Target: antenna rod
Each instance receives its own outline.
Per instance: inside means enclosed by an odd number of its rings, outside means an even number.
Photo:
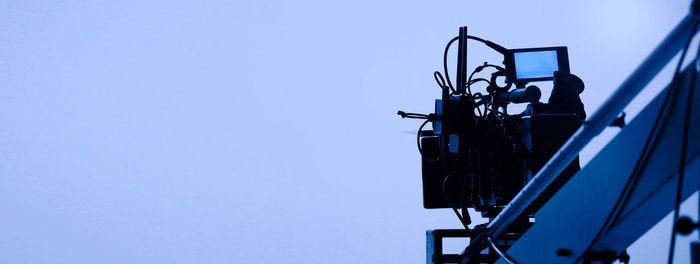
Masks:
[[[457,69],[457,86],[456,91],[460,94],[466,93],[467,77],[467,28],[465,25],[464,27],[460,27],[459,32],[458,52]]]

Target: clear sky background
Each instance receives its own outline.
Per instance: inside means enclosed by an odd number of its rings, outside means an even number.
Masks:
[[[439,93],[431,72],[442,68],[442,52],[447,41],[457,34],[458,26],[468,25],[470,33],[511,48],[568,45],[572,71],[587,83],[582,99],[590,115],[688,12],[689,1],[361,1],[4,1],[0,3],[0,263],[425,263],[425,229],[459,227],[458,221],[449,210],[423,210],[419,159],[414,136],[401,131],[417,130],[418,121],[399,119],[395,111],[430,112]],[[630,250],[634,263],[659,263],[665,261],[670,227],[667,220]],[[633,116],[671,78],[668,67],[627,111]],[[477,43],[470,43],[469,66],[501,61],[498,55]],[[580,155],[586,163],[617,131],[609,128]],[[678,250],[687,256],[687,242],[681,242]]]

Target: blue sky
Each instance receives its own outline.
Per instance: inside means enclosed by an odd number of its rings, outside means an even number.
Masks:
[[[426,229],[459,227],[456,219],[448,210],[423,210],[421,201],[420,164],[414,136],[400,132],[417,129],[418,123],[397,118],[396,110],[430,112],[439,93],[431,74],[442,67],[443,46],[465,24],[473,34],[511,48],[568,45],[571,70],[587,83],[582,99],[590,115],[688,11],[688,1],[548,1],[382,1],[4,1],[0,3],[0,205],[0,263],[424,263]],[[632,116],[671,78],[668,67],[627,110]],[[498,63],[501,58],[486,48],[470,42],[469,66],[487,61]],[[581,154],[584,162],[590,159],[617,131],[608,129]],[[650,247],[665,256],[666,244],[657,241],[639,249],[635,262],[652,261],[654,256],[637,257]],[[658,237],[669,237],[661,228]]]

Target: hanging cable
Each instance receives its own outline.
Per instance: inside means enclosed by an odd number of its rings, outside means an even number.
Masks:
[[[517,262],[515,260],[508,256],[497,247],[490,237],[487,236],[486,238],[487,240],[490,244],[493,250],[502,258],[507,262],[510,264],[517,264]]]
[[[443,181],[443,193],[446,200],[451,209],[452,209],[459,219],[462,224],[465,228],[465,229],[469,231],[471,229],[468,227],[468,223],[464,220],[464,218],[457,209],[451,202],[449,198],[449,196],[446,190],[446,185],[448,180],[451,176],[455,174],[455,172],[451,172],[453,173],[448,174]]]
[[[491,83],[490,81],[484,78],[476,78],[478,79],[470,80],[468,84],[469,84],[468,89],[470,85],[480,82],[485,82],[490,85]],[[471,90],[469,90],[469,91],[471,95]]]
[[[698,58],[696,53],[696,57],[689,67],[692,72],[687,99],[683,127],[683,136],[681,142],[682,142],[680,155],[679,174],[678,178],[674,212],[673,216],[671,240],[670,245],[668,263],[672,264],[674,255],[676,238],[676,234],[678,231],[678,221],[682,192],[682,187],[685,171],[689,129],[692,105],[692,100],[694,96],[695,85],[695,81],[697,73],[696,69],[694,68]],[[697,23],[693,26],[697,28]]]
[[[473,76],[477,73],[488,67],[492,67],[496,69],[497,70],[503,70],[505,69],[497,65],[489,64],[485,62],[484,64],[475,68],[470,75],[467,82],[467,88],[469,92],[470,96],[472,93],[470,87],[473,84],[479,81],[486,81],[490,86],[491,82],[489,80],[482,78],[478,78],[474,80],[472,80]]]
[[[676,97],[678,77],[680,74],[680,68],[685,57],[691,40],[693,36],[692,33],[687,40],[676,68],[670,85],[669,86],[659,111],[651,129],[650,134],[645,143],[631,175],[625,185],[621,194],[618,198],[610,213],[606,218],[602,226],[583,252],[574,263],[578,263],[592,247],[595,243],[602,235],[604,231],[608,229],[613,220],[618,216],[621,210],[626,204],[630,194],[636,185],[639,177],[646,167],[650,156],[658,141],[658,135],[660,135],[663,129],[662,122],[665,122],[670,105],[670,101]],[[697,27],[697,23],[694,23],[692,32],[694,33]]]
[[[429,122],[430,122],[429,118],[428,120],[425,120],[419,128],[417,134],[417,144],[419,152],[422,158],[425,159],[425,157],[423,153],[422,146],[420,140],[422,132],[423,127]]]
[[[447,62],[447,57],[451,44],[458,40],[460,37],[455,37],[449,41],[445,48],[443,59],[443,65],[445,77],[447,84],[452,92],[454,93],[455,89],[450,80],[448,71]],[[507,51],[507,49],[497,44],[487,40],[477,37],[468,35],[466,38],[478,41],[483,43],[489,47],[502,54],[505,54]],[[489,67],[493,66],[498,67],[500,66],[491,65],[487,66]]]
[[[451,40],[450,40],[446,46],[444,53],[443,60],[443,64],[445,76],[445,78],[450,89],[454,94],[455,90],[452,84],[450,79],[448,70],[447,65],[447,57],[449,49],[449,48],[453,42],[457,41],[459,38],[460,37],[455,37]]]

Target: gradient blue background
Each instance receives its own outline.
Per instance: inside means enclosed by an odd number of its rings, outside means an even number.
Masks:
[[[431,73],[441,68],[443,47],[463,24],[474,34],[511,48],[568,45],[572,71],[587,83],[582,99],[591,114],[688,11],[689,1],[377,1],[4,1],[0,2],[0,263],[425,263],[425,229],[459,227],[457,220],[449,210],[423,210],[421,202],[420,162],[413,135],[401,132],[415,130],[420,123],[396,117],[397,109],[429,113],[439,92]],[[629,250],[634,263],[662,263],[666,258],[670,227],[667,219]],[[672,65],[626,110],[632,117],[670,78]],[[470,43],[469,68],[487,61],[499,63],[501,57],[477,43]],[[581,153],[585,163],[618,131],[609,128]],[[687,240],[679,243],[679,263],[687,263]],[[697,203],[691,200],[687,213],[696,214]]]

